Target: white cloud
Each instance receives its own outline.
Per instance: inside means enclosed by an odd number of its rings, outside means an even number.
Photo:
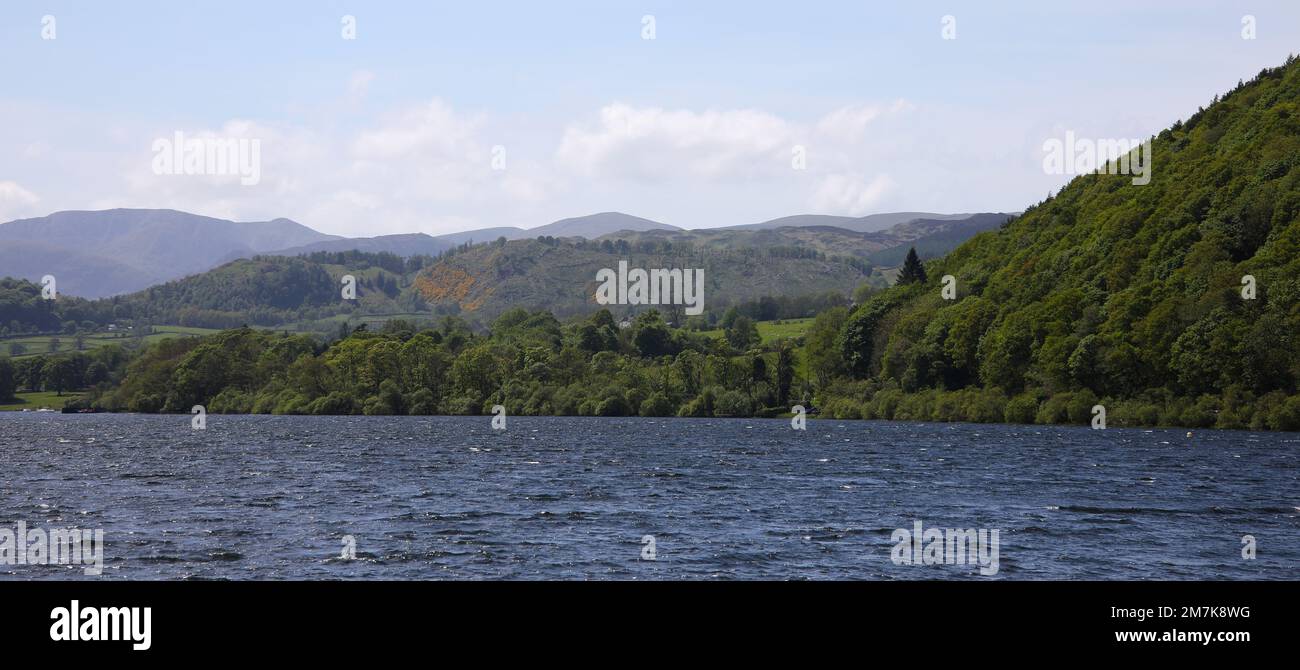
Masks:
[[[809,202],[815,213],[829,213],[854,216],[861,216],[875,211],[882,198],[896,187],[894,180],[887,174],[882,174],[870,179],[858,174],[830,174],[823,178]]]
[[[41,199],[35,194],[13,181],[0,181],[0,222],[37,214],[33,208]]]
[[[384,124],[377,128],[363,132],[352,144],[353,153],[363,158],[384,159],[419,157],[445,159],[468,159],[480,151],[475,142],[475,136],[482,123],[481,119],[459,114],[442,101],[434,100],[424,105],[403,111],[386,119]]]
[[[685,177],[711,179],[739,178],[789,167],[790,151],[799,132],[796,126],[776,116],[756,110],[713,111],[667,110],[659,108],[635,108],[620,102],[601,108],[596,126],[569,125],[557,150],[557,159],[561,166],[587,177],[617,177],[654,181]]]
[[[530,117],[505,117],[458,109],[437,98],[378,116],[366,125],[299,124],[237,119],[208,127],[166,128],[111,124],[110,147],[79,155],[82,188],[42,199],[49,208],[167,207],[238,220],[260,220],[286,216],[328,233],[365,236],[417,231],[435,234],[468,228],[509,225],[529,227],[567,216],[616,209],[684,225],[739,223],[810,207],[819,213],[863,214],[886,198],[899,199],[893,178],[897,159],[888,147],[899,142],[887,120],[911,108],[903,102],[846,106],[805,122],[754,109],[674,110],[613,103],[581,122],[538,124]],[[242,186],[238,175],[159,175],[152,172],[152,140],[170,137],[179,130],[188,138],[255,139],[260,140],[260,182]],[[807,149],[807,169],[794,170],[791,161],[794,146]],[[360,70],[349,90],[362,93],[374,75]],[[505,169],[493,169],[494,148],[504,147]],[[66,152],[54,146],[48,156],[66,157]],[[865,165],[885,166],[875,173]]]
[[[865,140],[882,141],[882,137],[871,138],[872,126],[885,117],[910,110],[911,106],[902,100],[886,105],[860,105],[838,108],[812,123],[801,123],[758,110],[665,110],[657,107],[639,108],[617,102],[601,109],[594,123],[569,125],[555,157],[560,166],[588,180],[624,180],[678,187],[690,182],[733,183],[765,182],[775,190],[806,189],[809,182],[816,185],[808,200],[818,212],[855,215],[865,213],[894,187],[894,180],[883,174],[870,178],[859,174],[863,163],[884,163]],[[792,169],[792,154],[796,146],[803,147],[807,158],[804,172]]]

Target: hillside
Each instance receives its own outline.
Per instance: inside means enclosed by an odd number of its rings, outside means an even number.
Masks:
[[[908,249],[915,245],[925,258],[942,255],[980,232],[996,228],[1006,222],[1012,215],[997,213],[981,213],[957,218],[909,219],[881,231],[863,232],[832,225],[810,225],[823,218],[786,217],[802,219],[804,225],[769,228],[725,228],[665,231],[619,232],[601,239],[626,240],[635,245],[646,241],[693,245],[716,250],[761,249],[807,249],[830,255],[841,255],[870,260],[873,265],[888,266],[900,264]]]
[[[389,253],[405,257],[420,255],[434,256],[457,245],[441,237],[434,237],[421,233],[388,235],[364,238],[343,238],[316,242],[304,245],[270,251],[267,255],[294,256],[322,252],[340,252],[353,250],[369,253]]]
[[[971,214],[942,214],[922,212],[888,212],[857,217],[826,215],[797,215],[782,217],[758,223],[724,227],[723,230],[762,230],[789,227],[831,226],[858,232],[877,232],[918,219],[941,220],[952,220],[966,218]]]
[[[414,280],[418,292],[432,306],[453,306],[465,312],[489,318],[510,308],[546,309],[561,317],[597,310],[594,298],[597,272],[603,268],[617,268],[621,259],[634,268],[703,268],[705,272],[705,304],[708,309],[770,295],[799,296],[831,290],[848,293],[868,278],[866,268],[847,259],[826,258],[808,250],[798,254],[768,249],[706,249],[692,245],[657,242],[630,244],[624,240],[599,242],[548,238],[479,245],[441,260]],[[624,310],[612,306],[616,314]]]
[[[1292,57],[1285,66],[1268,70],[1155,137],[1151,184],[1135,186],[1128,175],[1093,174],[1076,177],[1059,194],[1031,208],[1005,228],[977,236],[928,266],[928,283],[896,287],[857,307],[841,330],[842,362],[827,361],[828,370],[862,380],[823,395],[838,414],[906,418],[997,416],[997,420],[1086,420],[1096,402],[1108,406],[1113,424],[1166,423],[1228,427],[1300,425],[1300,400],[1293,395],[1300,375],[1300,103],[1300,64]],[[951,274],[957,279],[958,300],[946,301],[940,297],[940,277]],[[1243,277],[1252,274],[1259,288],[1256,299],[1242,299]],[[950,397],[943,394],[964,389],[971,392]]]
[[[894,226],[887,231],[902,241],[897,245],[867,254],[865,258],[874,265],[884,267],[895,267],[901,265],[909,249],[915,248],[921,259],[937,258],[951,251],[967,240],[982,232],[998,229],[1015,215],[1002,213],[973,214],[967,219],[916,219]]]

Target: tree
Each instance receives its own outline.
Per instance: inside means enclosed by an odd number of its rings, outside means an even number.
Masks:
[[[0,400],[7,400],[13,398],[16,390],[16,378],[15,369],[11,362],[7,359],[0,359]]]
[[[109,370],[107,365],[101,361],[95,361],[87,367],[85,375],[87,385],[96,385],[109,380]]]
[[[794,349],[787,340],[782,340],[777,353],[777,368],[776,375],[778,404],[784,407],[787,403],[794,375]]]
[[[848,310],[842,307],[835,307],[818,314],[806,336],[806,351],[809,368],[820,386],[826,385],[830,379],[844,371],[844,362],[838,336],[848,316]]]
[[[734,348],[740,350],[746,350],[760,342],[760,338],[755,323],[747,316],[738,316],[726,330],[725,335],[728,343]]]
[[[57,396],[61,396],[63,391],[75,389],[78,384],[75,363],[70,358],[57,358],[47,362],[44,373],[47,386],[53,387]]]
[[[671,354],[672,337],[658,310],[651,309],[637,316],[633,328],[633,341],[639,353],[644,357],[651,358]]]
[[[924,267],[919,258],[914,247],[910,248],[903,264],[902,269],[895,285],[903,285],[913,283],[925,283],[927,279],[926,273]]]

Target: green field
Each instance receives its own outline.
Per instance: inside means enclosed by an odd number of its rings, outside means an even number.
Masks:
[[[178,326],[153,326],[153,333],[142,338],[128,333],[114,332],[97,332],[84,336],[83,350],[88,350],[102,346],[113,344],[126,345],[142,341],[152,343],[166,338],[182,336],[198,336],[218,332],[214,329]],[[67,353],[77,351],[76,335],[41,335],[39,336],[22,336],[0,339],[0,357],[11,356],[10,345],[16,343],[21,345],[25,351],[13,358],[21,358],[52,353]]]
[[[24,409],[36,410],[43,407],[57,410],[61,410],[65,402],[78,398],[82,395],[74,392],[68,392],[58,397],[55,392],[30,392],[16,394],[18,402],[11,402],[4,404],[0,404],[0,411],[20,411]]]
[[[782,338],[794,339],[803,336],[812,325],[813,318],[802,318],[773,321],[761,321],[756,324],[762,344],[767,344]],[[725,332],[721,329],[701,332],[704,335],[721,339],[725,337]]]

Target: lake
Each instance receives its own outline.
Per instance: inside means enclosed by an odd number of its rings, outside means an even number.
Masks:
[[[85,576],[80,566],[0,565],[0,578],[37,579],[1300,579],[1300,433],[1165,430],[810,420],[806,431],[792,430],[788,420],[510,417],[506,431],[493,431],[490,417],[326,417],[208,416],[206,430],[192,430],[191,416],[0,414],[0,527],[104,529],[104,576]],[[985,577],[974,564],[896,564],[897,530],[913,531],[918,521],[926,528],[997,530],[997,571]],[[1242,558],[1245,535],[1253,536],[1256,559]]]

